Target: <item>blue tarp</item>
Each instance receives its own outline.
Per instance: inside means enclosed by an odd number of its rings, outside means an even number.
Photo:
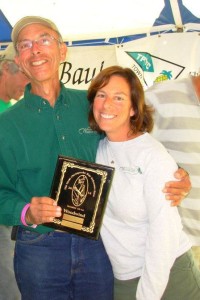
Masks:
[[[6,18],[2,11],[0,9],[0,42],[9,42],[10,40],[11,33],[12,29],[12,27],[8,20]]]
[[[153,25],[154,26],[158,26],[168,24],[174,24],[174,19],[171,7],[169,4],[169,0],[165,0],[165,5],[159,16],[155,21]],[[192,23],[200,23],[200,18],[198,18],[195,16],[183,5],[182,0],[179,0],[178,2],[181,15],[182,21],[183,24]]]

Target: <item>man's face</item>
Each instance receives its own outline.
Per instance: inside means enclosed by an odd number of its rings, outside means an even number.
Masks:
[[[7,74],[7,79],[5,84],[6,86],[7,97],[8,99],[12,99],[19,100],[23,94],[24,93],[24,89],[29,80],[20,70],[19,72],[12,74],[11,73]]]
[[[66,54],[67,49],[65,44],[57,41],[59,38],[57,33],[49,28],[44,26],[40,24],[31,24],[22,29],[19,34],[18,38],[18,42],[26,40],[30,40],[33,41],[31,48],[20,51],[16,57],[16,62],[30,79],[32,83],[33,82],[42,82],[54,79],[58,79],[59,75],[59,68],[60,62],[65,60]],[[45,35],[45,34],[53,37],[56,39],[52,39],[51,45],[39,45],[36,41]]]

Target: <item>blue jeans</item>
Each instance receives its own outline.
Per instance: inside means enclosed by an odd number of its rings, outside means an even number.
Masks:
[[[57,231],[45,234],[40,234],[19,228],[16,244],[16,248],[14,260],[14,265],[17,282],[22,296],[22,300],[103,300],[113,300],[113,277],[112,268],[105,250],[101,238],[97,241],[62,232]]]
[[[4,226],[5,225],[0,225],[0,299],[3,300],[17,300],[21,299],[19,289],[18,289],[14,273],[13,264],[14,252],[15,242],[11,240],[11,233],[12,227]]]

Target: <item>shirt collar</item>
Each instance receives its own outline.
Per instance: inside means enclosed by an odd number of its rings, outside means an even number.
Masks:
[[[31,84],[30,83],[26,86],[24,94],[24,98],[26,105],[33,109],[41,111],[41,110],[46,109],[50,107],[49,101],[37,95],[33,94],[30,92],[31,88]],[[63,83],[60,83],[61,87],[60,93],[57,99],[56,98],[56,102],[55,106],[57,106],[63,104],[67,105],[67,99],[65,89],[66,91],[66,89]]]

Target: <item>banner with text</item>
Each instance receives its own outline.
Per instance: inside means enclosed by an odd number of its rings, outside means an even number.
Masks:
[[[69,47],[66,59],[66,61],[60,65],[60,77],[63,83],[70,88],[83,89],[87,89],[93,77],[97,75],[102,69],[112,65],[120,65],[125,67],[129,67],[137,74],[145,89],[150,86],[155,82],[173,79],[180,77],[186,77],[190,72],[194,75],[199,73],[200,69],[200,38],[198,32],[186,32],[184,33],[176,33],[151,36],[126,43],[118,45]]]

